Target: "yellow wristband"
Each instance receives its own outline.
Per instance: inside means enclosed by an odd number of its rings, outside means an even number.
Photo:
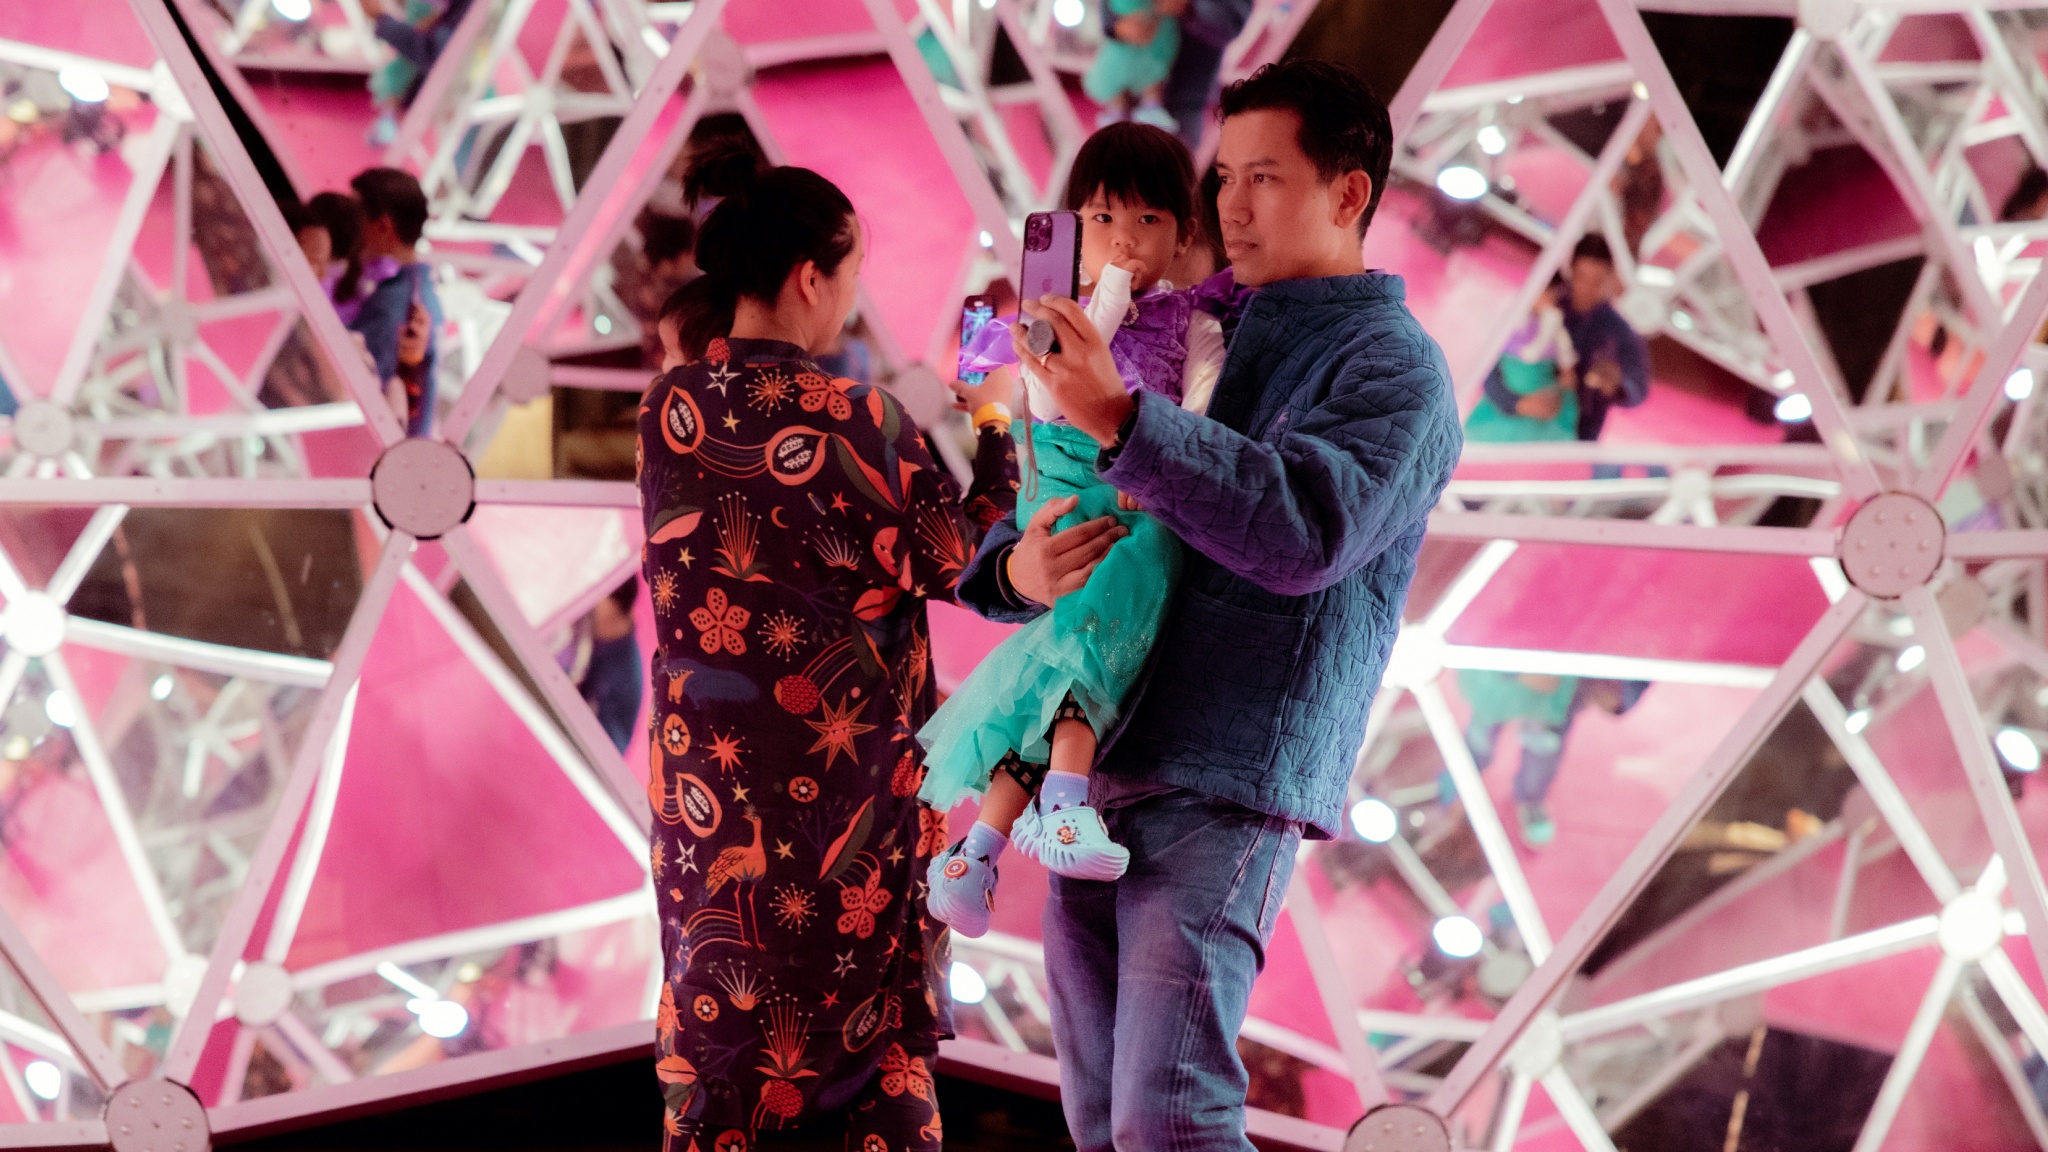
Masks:
[[[972,415],[972,422],[977,429],[999,424],[1005,429],[1012,423],[1013,417],[1010,407],[1000,402],[989,402],[976,409]]]

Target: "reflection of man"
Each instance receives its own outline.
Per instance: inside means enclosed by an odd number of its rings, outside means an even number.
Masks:
[[[1621,287],[1607,241],[1598,235],[1587,235],[1574,248],[1563,309],[1566,329],[1573,343],[1579,367],[1577,390],[1579,402],[1578,440],[1597,441],[1610,408],[1639,406],[1648,396],[1649,368],[1646,343],[1613,306]],[[1502,410],[1541,420],[1556,417],[1561,401],[1557,393],[1546,391],[1521,397],[1508,388],[1497,365],[1485,381],[1486,396]],[[1596,466],[1596,475],[1603,474],[1603,466]]]
[[[1049,297],[1023,307],[1054,325],[1061,350],[1033,362],[1063,413],[1102,446],[1097,469],[1186,543],[1186,565],[1124,726],[1106,738],[1090,796],[1132,861],[1114,884],[1053,877],[1045,915],[1045,954],[1066,1116],[1080,1152],[1249,1152],[1243,1112],[1248,1077],[1234,1047],[1303,837],[1337,834],[1357,746],[1397,628],[1423,530],[1461,447],[1455,405],[1440,351],[1406,308],[1399,278],[1364,270],[1360,242],[1388,175],[1393,139],[1387,111],[1346,68],[1301,59],[1266,68],[1222,95],[1219,228],[1238,285],[1258,288],[1223,317],[1229,354],[1207,418],[1151,392],[1127,393],[1106,343],[1074,301]],[[1007,520],[995,526],[958,584],[961,598],[992,618],[1025,621],[1080,585],[1118,533],[1111,517],[1051,532],[1073,500],[1051,500],[1020,534]]]
[[[578,682],[579,690],[616,746],[624,752],[639,721],[644,673],[631,612],[637,600],[638,578],[627,580],[598,602],[591,615],[588,659]]]

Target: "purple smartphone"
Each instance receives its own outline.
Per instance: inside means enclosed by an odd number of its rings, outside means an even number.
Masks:
[[[1024,246],[1019,283],[1021,300],[1034,301],[1047,294],[1075,298],[1078,292],[1081,220],[1078,213],[1070,211],[1034,212],[1026,218],[1024,233]],[[1045,334],[1038,341],[1050,340],[1050,325],[1034,321],[1032,328],[1044,328]],[[1058,350],[1053,341],[1049,350]]]

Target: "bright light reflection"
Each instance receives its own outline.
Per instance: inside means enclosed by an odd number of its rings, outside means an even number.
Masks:
[[[1895,668],[1902,673],[1908,673],[1920,667],[1926,659],[1926,650],[1924,646],[1916,644],[1901,650],[1896,660]]]
[[[60,1095],[63,1082],[63,1073],[53,1062],[39,1059],[29,1062],[23,1070],[23,1078],[30,1092],[42,1100],[53,1101]]]
[[[1811,418],[1813,410],[1811,400],[1803,393],[1796,392],[1787,395],[1778,400],[1774,407],[1774,416],[1780,423],[1799,423]]]
[[[76,65],[68,65],[59,70],[58,81],[63,90],[78,102],[92,104],[104,102],[110,96],[110,88],[104,77],[93,69]]]
[[[1867,728],[1872,717],[1870,709],[1866,708],[1860,708],[1847,714],[1844,723],[1845,730],[1852,734],[1859,734]]]
[[[1999,730],[1994,739],[1994,745],[2001,758],[2016,771],[2030,773],[2038,770],[2041,764],[2041,751],[2033,739],[2023,730],[2012,727],[2006,727]]]
[[[593,328],[600,335],[609,335],[613,329],[613,323],[608,315],[598,314],[593,321]]]
[[[173,693],[175,682],[171,674],[165,672],[152,682],[150,693],[152,699],[160,702],[165,700]]]
[[[1055,0],[1052,10],[1053,19],[1063,27],[1070,28],[1078,27],[1086,17],[1086,9],[1082,0]]]
[[[1495,156],[1501,155],[1507,148],[1507,138],[1503,130],[1498,125],[1488,124],[1478,129],[1475,139],[1480,149],[1488,155]]]
[[[955,960],[949,972],[949,986],[951,998],[957,1003],[968,1004],[978,1004],[984,1000],[988,990],[985,980],[970,964]]]
[[[1485,175],[1476,169],[1467,165],[1451,165],[1439,171],[1436,180],[1437,187],[1445,195],[1458,201],[1475,201],[1485,196],[1490,186]]]
[[[432,1000],[415,999],[408,1002],[407,1007],[417,1015],[421,1030],[429,1036],[446,1039],[460,1035],[467,1027],[469,1019],[466,1009],[460,1004],[453,1001],[436,999]]]
[[[45,699],[45,713],[52,724],[68,729],[75,725],[79,718],[75,701],[67,692],[54,691]]]
[[[308,19],[311,14],[311,0],[271,0],[274,10],[284,19],[296,22]]]
[[[1399,817],[1393,808],[1381,799],[1369,797],[1355,804],[1350,811],[1350,821],[1357,834],[1364,840],[1374,843],[1390,842],[1399,831]]]
[[[1469,958],[1478,954],[1483,947],[1484,936],[1478,925],[1468,917],[1461,915],[1450,915],[1437,920],[1432,929],[1432,937],[1439,950],[1449,957],[1460,959]]]
[[[2015,402],[2023,400],[2030,396],[2035,386],[2035,378],[2031,368],[2021,367],[2012,373],[2004,383],[2004,392],[2007,397]]]

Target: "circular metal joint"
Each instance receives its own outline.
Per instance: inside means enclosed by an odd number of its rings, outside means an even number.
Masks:
[[[234,991],[234,1006],[237,1020],[248,1027],[263,1027],[274,1023],[284,1015],[292,1002],[293,990],[290,974],[279,964],[265,959],[249,963],[237,982]]]
[[[1798,23],[1813,37],[1825,41],[1838,39],[1850,29],[1858,14],[1857,0],[1799,0],[1797,7]]]
[[[127,1082],[114,1090],[106,1105],[104,1116],[112,1152],[206,1152],[210,1147],[210,1137],[204,1108],[189,1089],[172,1081],[152,1078]]]
[[[529,345],[522,344],[515,352],[501,379],[500,389],[507,399],[516,404],[524,404],[547,394],[551,386],[551,362],[545,353]]]
[[[1509,1053],[1508,1062],[1513,1069],[1533,1080],[1540,1079],[1556,1068],[1563,1055],[1564,1043],[1559,1018],[1554,1011],[1544,1011],[1533,1018]]]
[[[1978,961],[2001,946],[2004,938],[2004,911],[1999,901],[1991,894],[1969,889],[1955,897],[1941,911],[1938,929],[1938,942],[1947,956],[1965,962]]]
[[[1424,1108],[1414,1104],[1386,1104],[1372,1110],[1354,1124],[1345,1137],[1342,1152],[1450,1152],[1452,1146],[1448,1129],[1441,1118]]]
[[[1944,557],[1946,527],[1939,512],[1928,502],[1910,493],[1885,491],[1862,504],[1844,527],[1839,542],[1838,562],[1853,585],[1872,596],[1889,600],[1928,583],[1940,568]]]
[[[752,80],[752,70],[746,61],[744,50],[737,41],[721,28],[714,28],[706,35],[698,54],[698,67],[706,89],[715,104],[721,106],[733,103]]]
[[[68,614],[64,606],[45,591],[31,590],[20,594],[9,602],[0,617],[0,632],[10,648],[30,658],[41,658],[56,652],[63,644],[67,630]]]
[[[474,508],[475,475],[468,461],[458,449],[440,440],[413,437],[399,442],[386,449],[373,468],[370,476],[373,504],[386,525],[422,540],[433,540],[466,521]]]
[[[12,425],[13,439],[19,449],[41,458],[57,458],[71,450],[75,440],[75,424],[71,413],[59,404],[46,400],[36,400],[22,406],[15,416]]]

